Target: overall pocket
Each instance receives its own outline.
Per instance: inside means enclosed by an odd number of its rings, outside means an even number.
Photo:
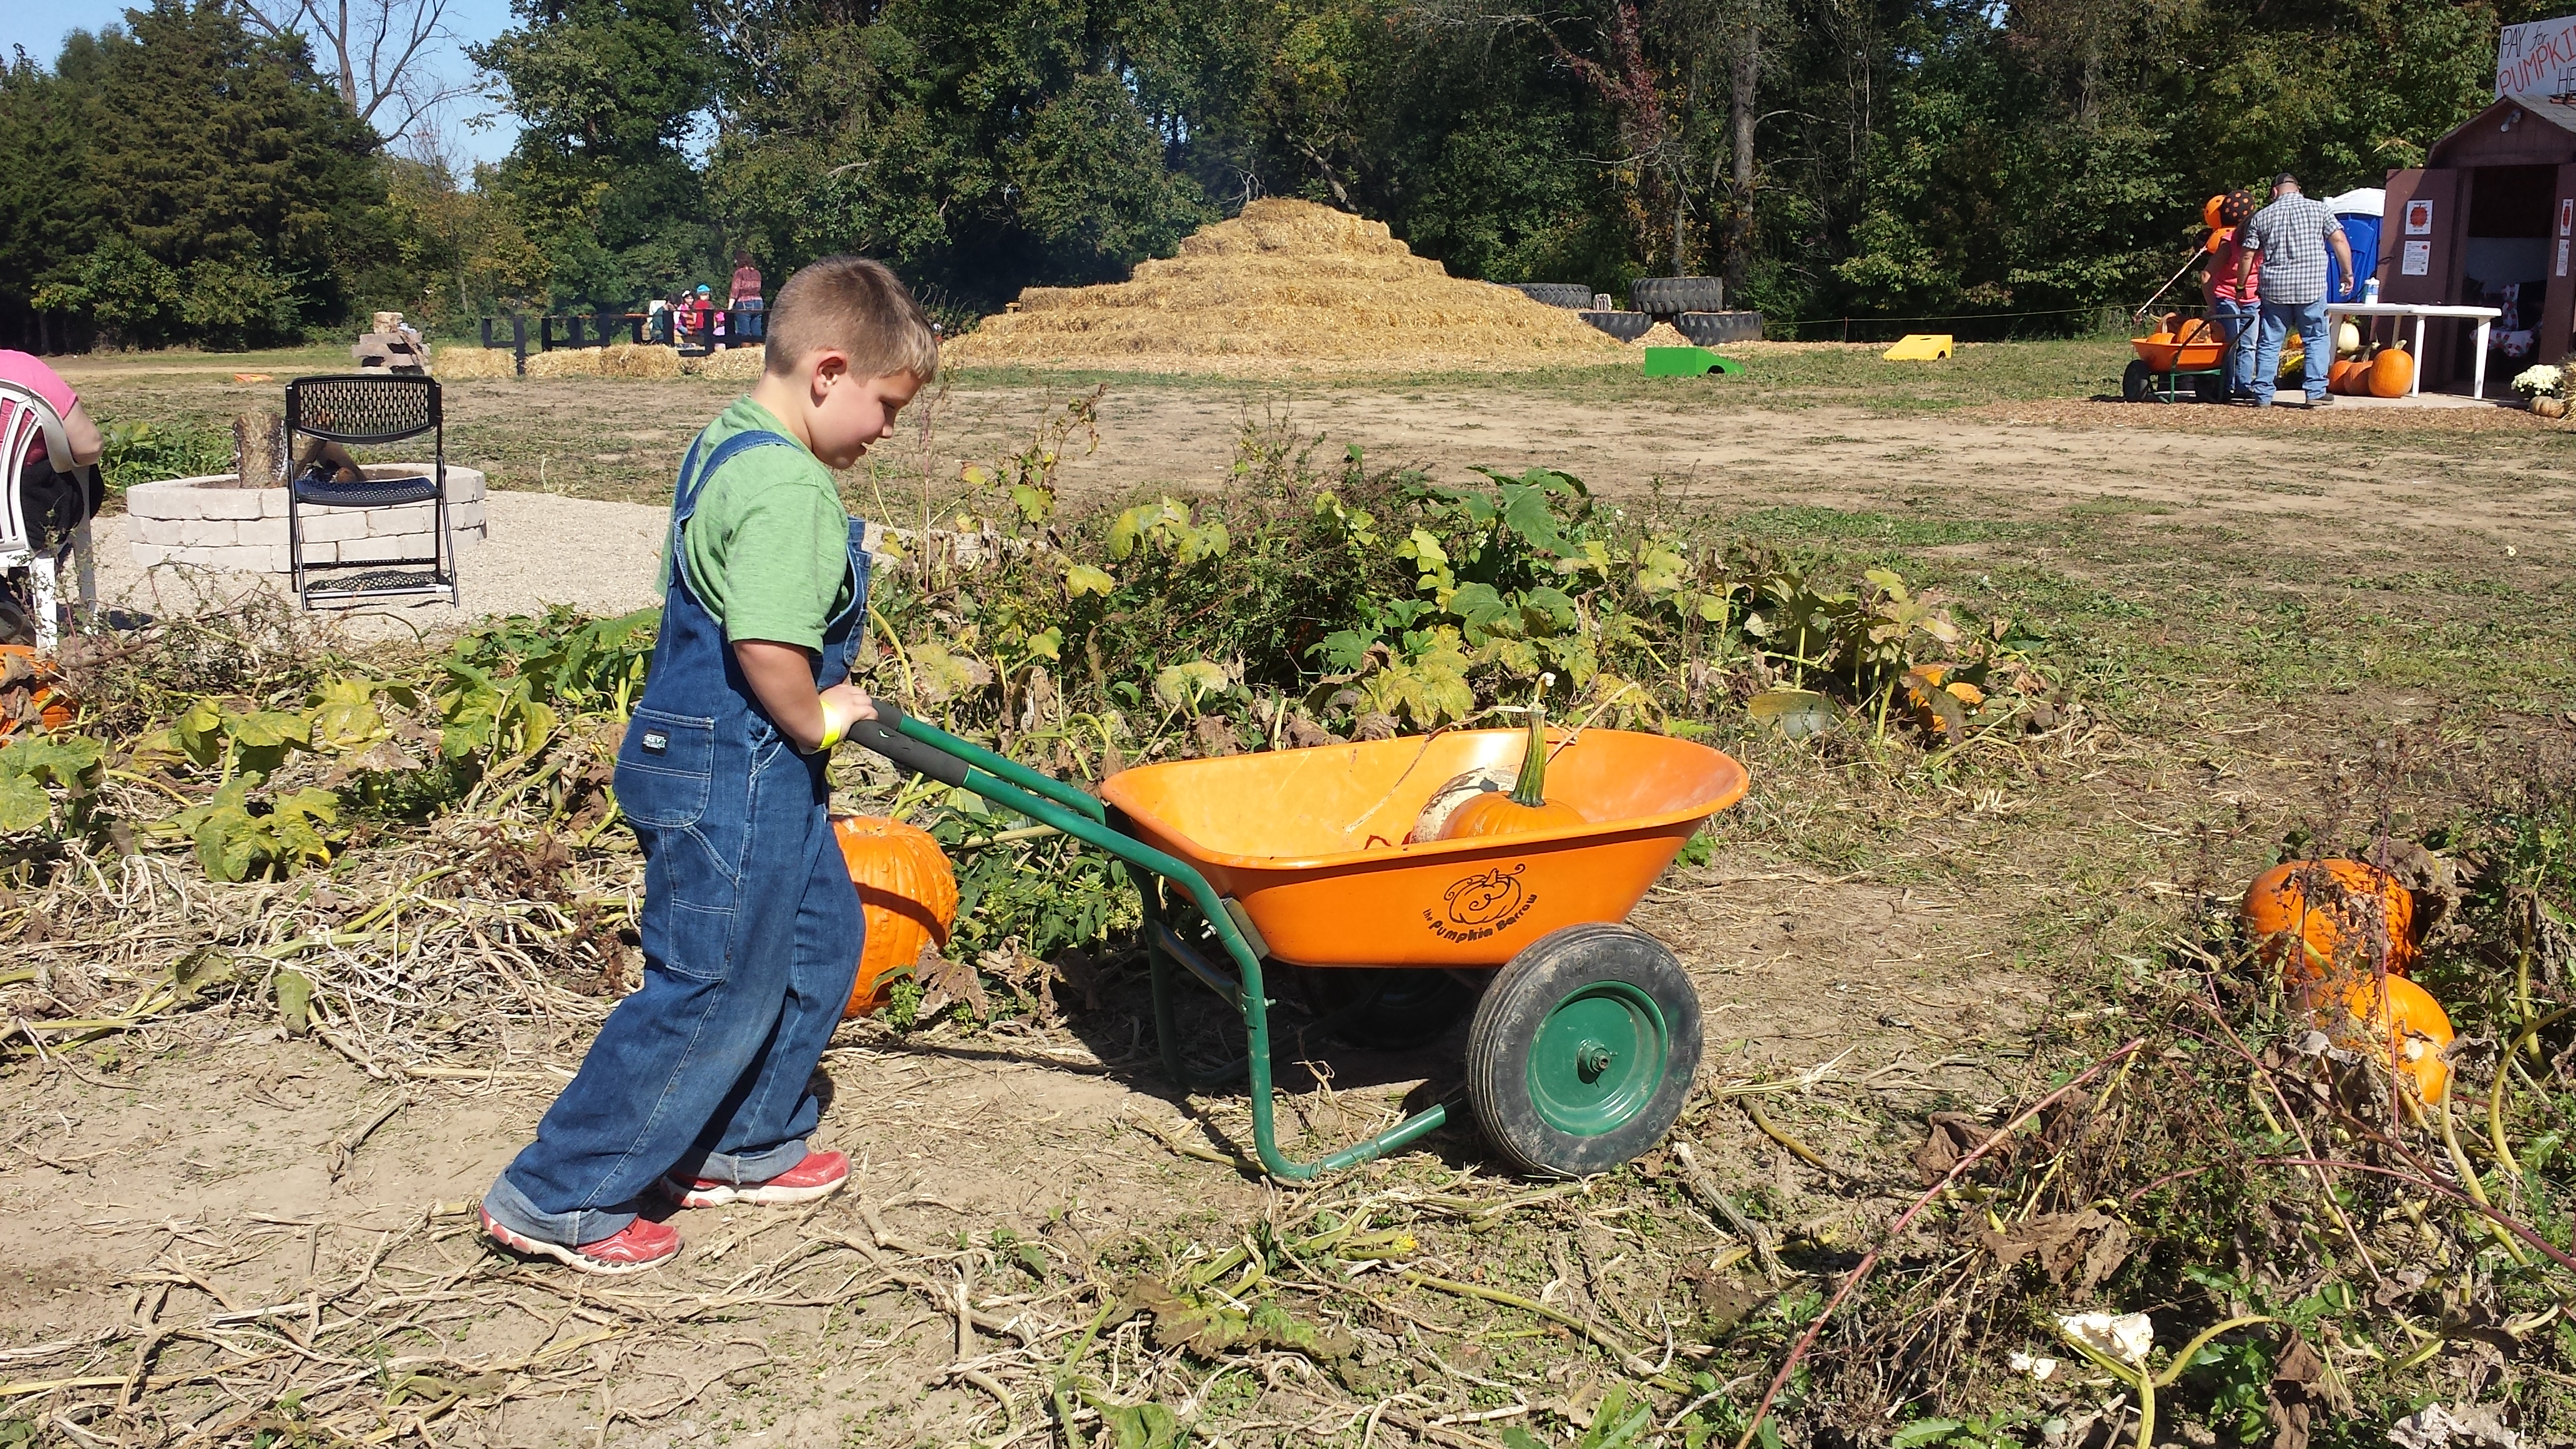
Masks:
[[[714,721],[639,707],[633,714],[619,752],[613,783],[619,805],[630,821],[639,826],[664,829],[682,829],[696,824],[705,814],[711,791]]]

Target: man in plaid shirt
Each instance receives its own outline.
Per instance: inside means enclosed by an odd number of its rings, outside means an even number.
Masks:
[[[2304,394],[2310,408],[2330,403],[2326,380],[2333,353],[2327,322],[2327,253],[2330,247],[2347,291],[2355,274],[2349,244],[2338,221],[2324,204],[2303,196],[2297,177],[2284,171],[2274,179],[2273,200],[2239,231],[2238,295],[2243,295],[2259,260],[2260,334],[2250,386],[2256,408],[2272,407],[2283,345],[2288,331],[2295,328],[2305,340]]]

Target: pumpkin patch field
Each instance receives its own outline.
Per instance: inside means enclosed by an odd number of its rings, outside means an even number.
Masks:
[[[2522,412],[2149,407],[2108,402],[2127,350],[2116,340],[1964,348],[1950,364],[1884,364],[1858,349],[1755,344],[1743,378],[1639,379],[1621,367],[1538,376],[1235,380],[964,370],[843,484],[850,510],[884,524],[861,681],[916,716],[1087,793],[1129,766],[1475,729],[1514,730],[1509,758],[1389,808],[1427,841],[1506,851],[1513,836],[1582,825],[1548,753],[1585,729],[1672,734],[1741,760],[1752,790],[1694,837],[1628,921],[1668,947],[1699,997],[1698,1079],[1674,1131],[1620,1168],[1576,1181],[1521,1175],[1464,1114],[1379,1161],[1294,1184],[1260,1174],[1242,1086],[1184,1091],[1158,1052],[1137,882],[1093,847],[851,746],[833,761],[838,840],[872,923],[859,991],[824,1063],[822,1144],[851,1154],[850,1186],[817,1204],[678,1212],[687,1251],[651,1274],[587,1280],[487,1245],[472,1209],[638,976],[642,863],[610,782],[659,619],[558,607],[400,624],[299,614],[269,593],[121,612],[49,663],[0,754],[0,1445],[1343,1446],[1978,1446],[2564,1444],[2576,1426],[2576,621],[2576,441]],[[1466,1095],[1464,1052],[1481,978],[1284,967],[1266,973],[1282,1148],[1309,1157]],[[459,382],[449,390],[450,456],[510,488],[658,509],[689,427],[731,396],[710,382],[561,378]],[[233,371],[141,356],[74,379],[146,476],[250,404]],[[1242,1050],[1235,1009],[1185,979],[1176,1022],[1195,1073]],[[587,575],[654,565],[572,536],[548,542]]]

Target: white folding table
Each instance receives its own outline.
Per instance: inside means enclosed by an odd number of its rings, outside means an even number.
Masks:
[[[2336,316],[2414,318],[2414,374],[2408,395],[2419,394],[2424,368],[2424,335],[2426,318],[2474,320],[2477,324],[2472,397],[2482,398],[2491,323],[2501,315],[2500,309],[2480,306],[2346,302],[2327,304],[2329,330]]]

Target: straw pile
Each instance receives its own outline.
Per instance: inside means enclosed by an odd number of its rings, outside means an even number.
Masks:
[[[755,381],[763,372],[765,353],[761,344],[749,344],[687,360],[684,365],[688,374],[712,380],[744,382]]]
[[[527,376],[536,377],[597,376],[610,378],[656,380],[675,379],[683,375],[679,354],[671,347],[620,342],[597,348],[569,348],[530,355],[527,361]]]
[[[444,381],[511,377],[515,372],[515,356],[507,350],[487,349],[459,344],[448,344],[437,349],[432,356],[431,373]]]
[[[1186,239],[1173,259],[1141,262],[1130,282],[1081,288],[1029,288],[1010,312],[990,317],[942,350],[950,364],[1082,367],[1154,372],[1360,374],[1429,370],[1502,371],[1623,361],[1626,349],[1566,309],[1545,306],[1509,288],[1449,277],[1439,262],[1416,257],[1381,224],[1300,200],[1264,199]]]

